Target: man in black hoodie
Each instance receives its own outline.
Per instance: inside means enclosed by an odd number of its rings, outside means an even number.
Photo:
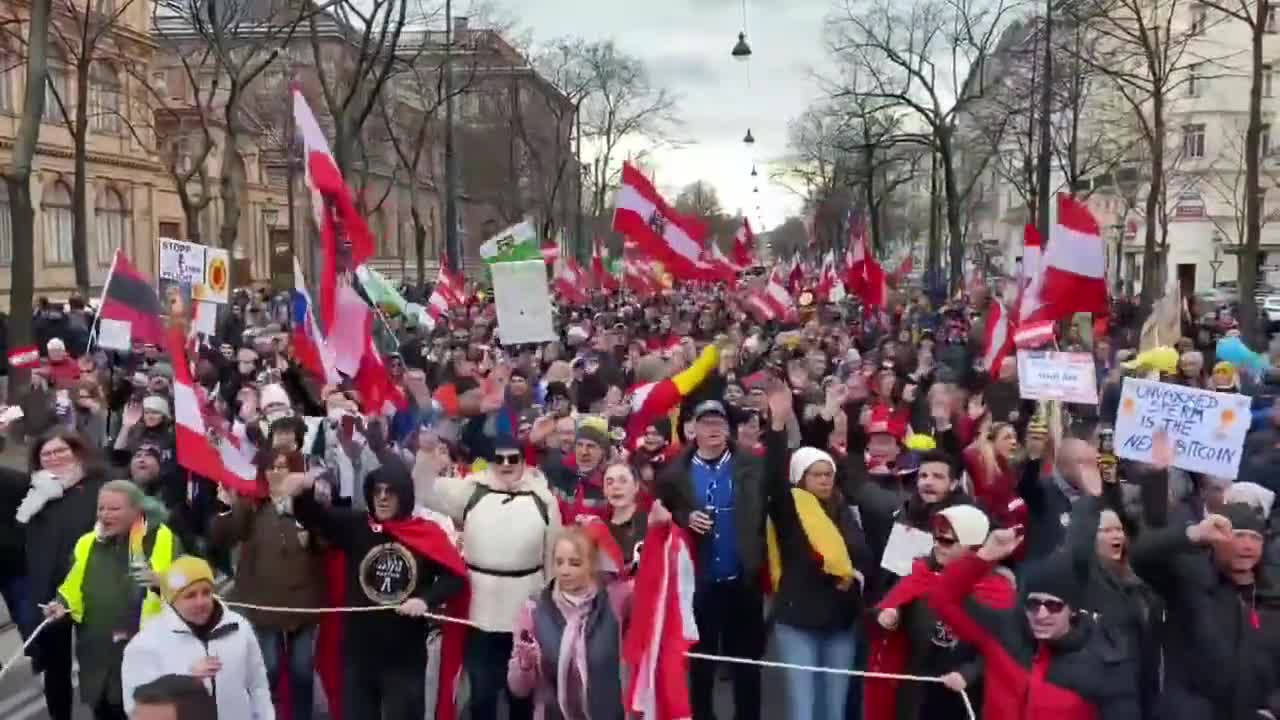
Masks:
[[[347,552],[347,605],[359,607],[398,605],[395,612],[358,612],[345,615],[344,636],[346,666],[343,673],[345,717],[396,720],[417,720],[425,716],[426,624],[422,616],[465,590],[465,576],[454,570],[461,566],[456,548],[433,545],[429,539],[443,537],[443,532],[433,533],[430,521],[412,517],[414,497],[410,472],[397,457],[386,455],[379,468],[369,473],[364,483],[367,512],[346,508],[326,508],[316,499],[313,486],[315,475],[296,476],[295,514],[305,527],[315,531]]]

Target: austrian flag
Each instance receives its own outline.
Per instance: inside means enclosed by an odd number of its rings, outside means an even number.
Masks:
[[[711,280],[702,259],[706,230],[697,220],[683,216],[671,208],[646,177],[629,163],[623,166],[622,184],[616,196],[613,229],[633,240],[644,254],[660,263],[677,278],[694,281]]]

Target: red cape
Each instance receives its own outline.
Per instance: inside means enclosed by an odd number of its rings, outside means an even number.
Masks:
[[[435,562],[467,582],[469,577],[466,564],[461,553],[444,531],[436,523],[417,517],[381,523],[382,528],[399,542],[414,551]],[[439,720],[457,720],[456,694],[463,664],[468,626],[457,622],[446,622],[443,628],[439,689],[435,717]],[[445,603],[445,614],[464,620],[469,620],[470,585]],[[370,519],[371,526],[376,524]]]
[[[908,666],[910,651],[909,640],[900,625],[897,631],[886,631],[873,619],[871,625],[871,650],[868,669],[871,673],[904,674]],[[922,600],[941,578],[941,573],[931,569],[926,559],[917,559],[913,564],[911,574],[903,578],[876,607],[877,611],[885,609],[899,609],[915,601]],[[896,720],[897,693],[901,680],[867,677],[864,684],[864,720]],[[995,573],[990,573],[975,585],[973,597],[979,602],[996,609],[1012,608],[1016,599],[1015,587],[1008,579]]]

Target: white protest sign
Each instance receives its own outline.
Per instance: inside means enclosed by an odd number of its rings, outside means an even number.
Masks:
[[[222,304],[229,302],[230,258],[227,250],[216,248],[204,248],[204,258],[202,280],[193,290],[193,298],[199,301]]]
[[[881,567],[901,577],[911,575],[913,560],[930,554],[933,548],[933,539],[932,534],[895,521],[893,526],[882,557]]]
[[[1173,442],[1175,449],[1173,465],[1181,469],[1232,479],[1237,475],[1245,435],[1251,422],[1251,398],[1239,394],[1214,392],[1135,378],[1125,378],[1114,435],[1116,454],[1121,458],[1144,462],[1150,462],[1153,433],[1163,429]]]
[[[550,341],[556,339],[552,318],[552,306],[547,284],[546,266],[543,260],[494,263],[489,266],[493,281],[498,335],[504,345]]]
[[[105,349],[123,351],[131,349],[131,322],[125,321],[103,318],[98,323],[96,338],[96,345]]]
[[[217,304],[212,302],[196,301],[195,306],[193,322],[193,326],[196,332],[202,333],[208,338],[212,337],[216,334],[217,312]]]
[[[1095,367],[1092,357],[1087,353],[1074,353],[1051,351],[1024,351],[1017,352],[1018,380],[1021,399],[1054,400],[1082,404],[1097,404],[1098,396]]]
[[[161,237],[159,247],[159,263],[158,284],[161,296],[166,297],[176,289],[188,304],[191,300],[223,304],[229,301],[230,272],[229,255],[225,249],[208,247],[193,243]]]

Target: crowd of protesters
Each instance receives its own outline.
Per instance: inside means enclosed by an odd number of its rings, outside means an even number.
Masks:
[[[468,718],[588,720],[628,717],[622,645],[648,530],[672,522],[695,537],[693,610],[700,654],[785,663],[777,672],[749,662],[691,660],[687,688],[695,720],[730,716],[717,702],[717,673],[732,680],[732,717],[751,720],[763,715],[762,674],[777,675],[787,718],[898,720],[1010,720],[1254,720],[1280,717],[1280,558],[1272,512],[1280,485],[1280,343],[1264,349],[1277,371],[1248,372],[1212,357],[1217,339],[1234,331],[1228,317],[1187,311],[1172,365],[1135,362],[1141,314],[1119,303],[1108,326],[1068,327],[1059,346],[1095,357],[1100,404],[1066,405],[1021,399],[1015,362],[982,367],[989,291],[974,286],[966,297],[935,305],[919,294],[867,319],[855,304],[806,306],[787,322],[758,323],[723,290],[702,287],[651,298],[600,296],[593,307],[557,308],[558,341],[504,348],[497,340],[494,306],[478,293],[431,329],[388,317],[396,348],[385,360],[408,405],[393,412],[370,410],[351,387],[323,385],[292,357],[289,298],[240,295],[187,367],[210,411],[256,450],[257,493],[238,492],[184,470],[175,437],[174,359],[154,344],[111,353],[93,347],[82,303],[60,313],[41,307],[42,364],[8,396],[23,414],[7,428],[31,447],[28,472],[0,470],[0,593],[30,646],[52,720],[69,720],[78,701],[101,720],[154,717],[310,719],[318,696],[334,718],[437,718],[453,691],[448,654],[460,648]],[[1117,460],[1111,441],[1123,377],[1156,373],[1163,382],[1251,395],[1255,418],[1237,478],[1203,476],[1174,468],[1172,440],[1157,433],[1150,465]],[[709,356],[716,366],[666,415],[627,436],[636,388],[671,377]],[[335,636],[342,642],[336,674],[323,668]]]

